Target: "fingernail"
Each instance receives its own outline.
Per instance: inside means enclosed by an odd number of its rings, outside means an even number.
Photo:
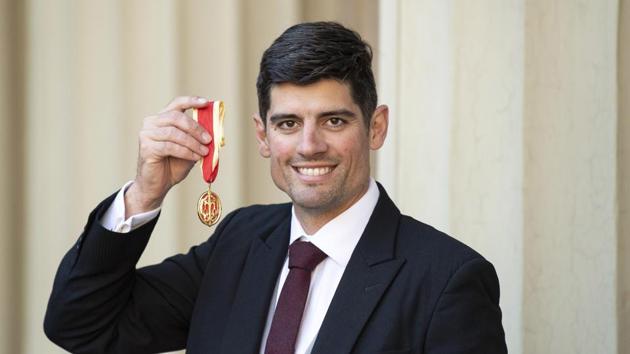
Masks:
[[[205,155],[209,152],[209,149],[207,147],[203,146],[201,146],[201,150],[204,156]]]
[[[198,96],[197,101],[200,103],[206,103],[207,101],[207,99],[199,97]]]
[[[203,142],[208,143],[210,142],[211,138],[209,134],[205,132],[203,133],[202,134],[202,138]]]

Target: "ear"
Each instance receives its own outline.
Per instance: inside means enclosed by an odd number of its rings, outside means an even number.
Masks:
[[[386,105],[381,105],[376,108],[370,121],[369,134],[369,143],[370,149],[375,150],[379,149],[383,144],[385,140],[387,134],[388,126],[388,120],[389,110]]]
[[[257,113],[252,116],[255,126],[256,134],[256,138],[258,143],[258,147],[259,153],[262,157],[269,158],[271,154],[270,155],[270,150],[268,144],[265,124],[263,123],[262,118]]]

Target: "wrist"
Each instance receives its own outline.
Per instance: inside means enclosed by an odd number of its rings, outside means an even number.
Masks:
[[[124,195],[125,209],[125,219],[129,218],[130,216],[150,211],[160,207],[165,196],[153,197],[150,194],[143,190],[141,185],[135,181],[129,186]]]

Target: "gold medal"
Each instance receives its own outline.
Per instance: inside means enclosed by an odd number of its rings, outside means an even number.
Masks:
[[[211,142],[207,145],[210,153],[201,159],[202,176],[204,180],[208,185],[208,190],[200,196],[197,205],[197,213],[201,222],[207,226],[211,226],[217,223],[220,218],[222,210],[220,199],[217,194],[211,191],[210,185],[216,178],[218,172],[219,162],[219,151],[225,144],[225,140],[223,132],[224,106],[222,101],[210,101],[207,107],[197,109],[193,109],[193,117],[204,129],[208,131],[213,138]]]
[[[217,223],[221,216],[222,210],[221,202],[217,194],[211,191],[209,185],[208,191],[203,193],[199,198],[198,203],[197,210],[198,216],[201,222],[208,226],[211,226]]]

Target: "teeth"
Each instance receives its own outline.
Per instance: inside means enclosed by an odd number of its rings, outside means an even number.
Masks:
[[[311,176],[318,176],[326,174],[332,171],[332,167],[321,167],[319,168],[298,168],[298,172],[301,174]]]

